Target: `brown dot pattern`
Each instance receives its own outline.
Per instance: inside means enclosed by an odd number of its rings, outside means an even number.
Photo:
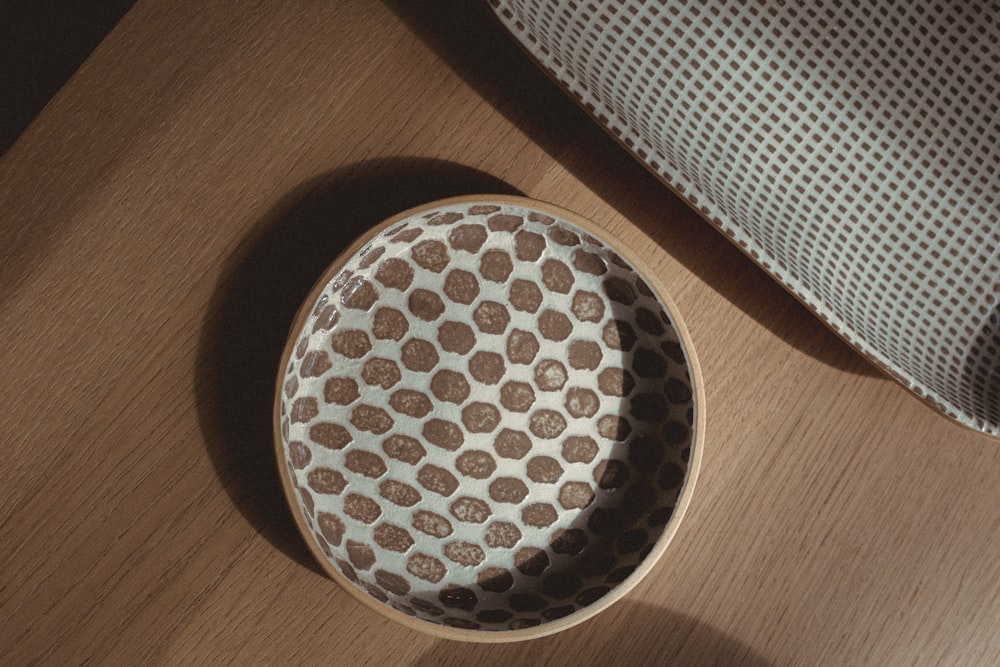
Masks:
[[[501,630],[532,627],[569,614],[598,600],[633,571],[661,535],[684,487],[694,438],[694,404],[686,353],[663,305],[630,265],[596,238],[569,223],[510,203],[440,209],[397,224],[377,237],[325,287],[299,333],[281,384],[282,433],[286,465],[309,531],[307,536],[351,585],[409,615],[458,628]]]

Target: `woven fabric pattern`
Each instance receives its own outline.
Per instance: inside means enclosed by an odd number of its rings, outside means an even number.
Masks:
[[[541,65],[635,155],[849,343],[940,411],[972,428],[1000,435],[1000,209],[1000,8],[996,4],[962,1],[928,4],[887,0],[735,3],[674,0],[490,0],[501,22]]]

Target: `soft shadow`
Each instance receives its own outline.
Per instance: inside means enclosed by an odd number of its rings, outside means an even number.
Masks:
[[[438,641],[414,663],[419,667],[437,667],[465,665],[474,659],[477,667],[505,667],[509,665],[573,665],[577,667],[618,665],[685,666],[767,667],[771,663],[752,649],[717,630],[691,617],[647,604],[622,600],[609,610],[586,622],[555,635],[529,641],[482,648],[471,644],[452,641]],[[614,628],[604,626],[611,614],[615,614]]]
[[[1000,431],[1000,308],[994,307],[984,322],[982,329],[974,338],[964,361],[963,377],[959,386],[969,387],[968,398],[960,405],[973,419],[977,428],[992,434]]]
[[[304,566],[320,572],[298,531],[284,498],[275,459],[271,418],[279,360],[295,313],[323,271],[358,235],[385,219],[408,208],[445,197],[470,194],[520,194],[502,181],[467,167],[432,159],[402,158],[367,162],[338,170],[301,185],[267,215],[225,262],[202,329],[196,368],[199,417],[209,455],[222,484],[243,516],[271,543]]]
[[[135,0],[77,0],[73,2],[39,2],[7,0],[0,2],[0,88],[4,95],[4,102],[0,107],[0,156],[10,147],[51,98],[78,68],[133,4]]]
[[[676,259],[734,305],[782,339],[807,354],[831,366],[859,374],[880,376],[879,372],[825,326],[822,322],[696,213],[612,139],[600,127],[529,60],[493,16],[486,2],[440,3],[429,0],[384,0],[387,6],[409,26],[448,65],[498,111],[515,124],[587,186],[655,240]]]

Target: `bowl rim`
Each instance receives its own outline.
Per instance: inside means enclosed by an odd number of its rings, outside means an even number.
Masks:
[[[289,328],[277,372],[272,421],[275,452],[282,489],[300,534],[310,552],[325,573],[354,598],[383,617],[420,632],[445,639],[485,643],[513,642],[538,638],[560,632],[592,618],[631,592],[657,564],[672,541],[689,507],[700,470],[705,436],[705,392],[701,368],[687,326],[661,280],[635,252],[630,250],[612,233],[581,215],[557,205],[524,196],[492,194],[458,196],[435,200],[409,208],[375,225],[360,235],[329,264],[302,301]],[[598,239],[630,263],[665,307],[683,348],[691,381],[694,418],[687,471],[672,514],[652,549],[629,576],[598,600],[566,616],[528,628],[508,630],[479,630],[453,627],[410,616],[367,594],[345,577],[330,561],[316,543],[303,512],[298,494],[291,481],[281,426],[281,410],[286,369],[297,344],[297,340],[321,293],[355,255],[379,234],[392,226],[434,210],[458,205],[499,205],[516,206],[539,212],[571,223]]]

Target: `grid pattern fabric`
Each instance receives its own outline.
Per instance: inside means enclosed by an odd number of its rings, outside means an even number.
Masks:
[[[690,0],[490,0],[496,15],[523,47],[619,141],[850,344],[938,410],[968,426],[1000,436],[1000,73],[1000,4],[965,1],[914,3],[889,0],[733,2]]]

